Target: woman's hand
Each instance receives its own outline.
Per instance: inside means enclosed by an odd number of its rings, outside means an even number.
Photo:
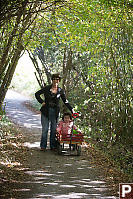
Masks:
[[[45,106],[45,102],[44,103],[43,101],[42,106]]]
[[[76,113],[75,112],[73,108],[72,110],[72,114]]]

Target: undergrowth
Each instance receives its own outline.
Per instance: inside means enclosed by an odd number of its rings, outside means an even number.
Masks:
[[[125,144],[115,142],[117,143],[111,145],[105,146],[103,143],[95,142],[92,141],[92,145],[93,145],[95,149],[102,152],[104,156],[108,158],[116,168],[123,173],[128,176],[128,183],[131,183],[133,180],[133,150],[132,148],[128,148]]]

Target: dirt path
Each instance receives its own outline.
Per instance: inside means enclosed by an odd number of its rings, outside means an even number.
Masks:
[[[8,198],[21,198],[34,199],[38,198],[51,199],[74,199],[78,198],[80,199],[84,198],[89,199],[115,199],[119,197],[114,196],[113,189],[110,184],[107,183],[102,169],[96,168],[94,166],[86,155],[85,148],[82,149],[82,154],[80,157],[76,156],[72,156],[64,155],[60,156],[55,152],[48,150],[45,152],[41,152],[39,149],[39,145],[41,133],[40,114],[35,113],[28,109],[24,106],[24,102],[28,99],[13,91],[8,91],[6,98],[6,110],[7,114],[11,120],[20,126],[21,131],[26,138],[24,145],[28,147],[28,154],[23,171],[20,172],[22,176],[21,180],[16,181],[12,182],[13,191]],[[27,176],[29,176],[29,180],[27,180]]]

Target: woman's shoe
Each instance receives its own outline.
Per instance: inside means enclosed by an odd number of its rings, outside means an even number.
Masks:
[[[46,148],[41,148],[40,151],[46,151]]]
[[[56,151],[57,151],[57,148],[52,148],[49,150]]]

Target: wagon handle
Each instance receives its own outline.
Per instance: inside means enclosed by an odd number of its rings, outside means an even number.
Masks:
[[[75,118],[79,117],[79,113],[74,113],[73,112],[72,117]]]

